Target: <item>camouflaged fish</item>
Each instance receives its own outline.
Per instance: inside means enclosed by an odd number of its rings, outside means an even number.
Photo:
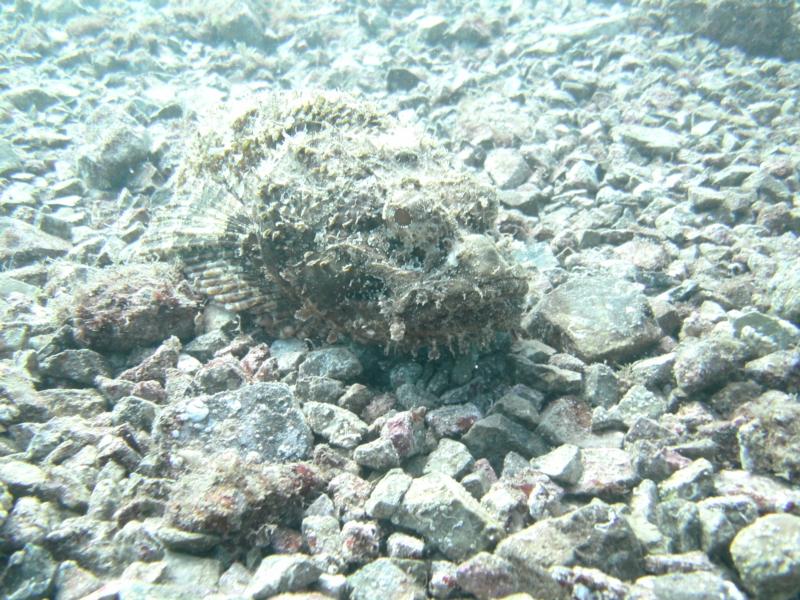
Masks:
[[[496,332],[516,328],[527,290],[527,276],[500,251],[495,227],[497,203],[494,191],[469,174],[453,167],[446,152],[415,128],[408,127],[352,96],[327,91],[263,96],[196,137],[176,175],[172,204],[156,216],[141,244],[143,251],[183,261],[185,274],[196,291],[234,312],[249,311],[260,315],[266,327],[277,332],[288,326],[296,332],[324,337],[331,334],[403,351],[446,346],[462,348],[492,340]]]

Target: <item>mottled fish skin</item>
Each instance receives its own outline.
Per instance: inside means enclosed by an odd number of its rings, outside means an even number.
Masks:
[[[447,345],[462,348],[492,340],[497,332],[516,328],[528,288],[525,273],[500,252],[495,225],[498,208],[494,191],[469,174],[452,166],[449,155],[415,128],[406,127],[357,98],[336,92],[280,93],[258,98],[197,136],[174,179],[174,201],[157,216],[141,242],[141,252],[183,260],[184,271],[197,292],[235,312],[254,311],[266,317],[267,327],[300,326],[306,334],[322,336],[333,334],[401,350]]]

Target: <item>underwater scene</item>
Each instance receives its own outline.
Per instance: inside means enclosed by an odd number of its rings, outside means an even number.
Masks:
[[[800,2],[769,0],[3,0],[0,14],[0,600],[424,600],[800,600]]]

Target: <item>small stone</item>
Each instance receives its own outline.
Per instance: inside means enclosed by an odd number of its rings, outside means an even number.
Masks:
[[[404,496],[399,508],[392,517],[392,523],[422,535],[426,542],[436,547],[448,558],[458,560],[487,547],[502,535],[502,528],[478,502],[468,494],[464,488],[453,479],[439,473],[431,473],[412,481]],[[459,527],[453,528],[451,523],[459,523]]]
[[[755,597],[779,600],[793,598],[800,587],[800,517],[786,514],[770,514],[760,518],[740,531],[734,539],[730,547],[733,562],[745,586]]]
[[[309,556],[301,554],[278,554],[264,557],[261,561],[244,593],[257,600],[271,597],[277,594],[302,590],[315,582],[320,574],[320,570]]]
[[[583,380],[584,384],[583,397],[591,406],[609,408],[616,404],[619,398],[619,383],[617,377],[612,368],[604,364],[596,363],[588,366],[585,370]]]
[[[714,475],[714,485],[716,492],[721,495],[745,495],[751,498],[756,504],[760,513],[779,512],[791,512],[800,506],[800,491],[796,491],[786,483],[775,478],[751,473],[743,470],[731,470],[723,469]]]
[[[504,597],[523,590],[523,586],[517,570],[512,563],[498,556],[484,552],[480,552],[458,566],[457,571],[457,581],[460,588],[473,595],[480,600],[488,600],[492,598]]]
[[[758,508],[753,500],[745,496],[719,496],[705,499],[698,503],[698,515],[701,527],[701,547],[709,556],[724,556],[728,549],[729,545],[739,530],[755,521],[758,516]]]
[[[16,496],[25,495],[34,495],[47,481],[46,472],[36,465],[21,461],[12,459],[0,459],[0,481],[7,486]]]
[[[537,434],[552,445],[572,444],[582,448],[593,447],[621,447],[624,435],[620,432],[612,431],[599,434],[591,432],[591,409],[587,403],[573,396],[563,396],[551,402],[542,413],[541,421],[536,430]]]
[[[416,87],[423,79],[413,71],[409,69],[401,67],[395,67],[388,70],[386,77],[386,83],[387,91],[391,93],[399,91],[409,91]]]
[[[438,437],[454,437],[462,435],[468,431],[474,423],[483,417],[483,415],[479,408],[473,404],[459,404],[457,405],[445,406],[428,411],[425,418],[428,425]]]
[[[23,221],[7,217],[0,217],[0,264],[12,264],[16,267],[24,266],[51,258],[55,258],[66,254],[71,248],[71,244],[60,238],[50,235]]]
[[[425,546],[424,541],[416,537],[405,534],[399,532],[395,532],[388,537],[386,545],[389,556],[393,558],[410,559],[420,559],[424,556]]]
[[[785,393],[771,390],[759,397],[756,401],[741,407],[748,419],[740,426],[737,435],[741,465],[747,470],[756,473],[766,473],[775,475],[791,482],[800,477],[800,404]]]
[[[365,506],[371,495],[373,484],[347,471],[338,473],[328,484],[328,492],[331,496],[336,507],[339,511],[343,521],[362,519],[366,514]]]
[[[63,518],[56,506],[49,502],[43,502],[34,496],[22,496],[17,499],[7,517],[5,523],[0,530],[5,541],[10,547],[17,549],[21,548],[28,544],[36,544],[41,545],[49,532],[56,527],[59,522]]]
[[[741,343],[729,338],[717,337],[711,337],[702,339],[689,338],[681,342],[676,349],[676,357],[673,369],[676,382],[685,391],[690,394],[716,386],[725,381],[740,361],[742,347]]]
[[[580,453],[582,470],[580,478],[569,490],[571,493],[606,498],[616,498],[626,495],[638,482],[638,476],[634,468],[632,458],[629,452],[615,448],[583,448]]]
[[[85,385],[92,385],[97,376],[110,377],[110,370],[103,356],[91,350],[85,349],[73,350],[69,349],[51,356],[44,360],[41,366],[42,373],[52,378]]]
[[[496,467],[500,466],[507,452],[512,451],[518,452],[527,458],[544,452],[546,447],[542,440],[532,432],[521,425],[500,414],[493,414],[476,422],[462,438],[463,444],[469,449],[473,456],[487,458]]]
[[[360,375],[363,369],[361,363],[355,354],[345,347],[333,347],[309,352],[300,366],[299,376],[322,376],[345,381],[350,380]]]
[[[450,561],[438,560],[433,560],[430,567],[431,571],[428,586],[429,593],[433,598],[444,599],[448,597],[458,588],[457,581],[456,565]]]
[[[352,564],[364,564],[376,559],[380,556],[381,536],[380,528],[376,522],[347,521],[342,528],[340,536],[340,554],[345,562]]]
[[[351,575],[347,579],[351,600],[375,600],[375,598],[381,598],[385,600],[424,600],[426,596],[424,590],[419,587],[413,578],[400,568],[391,559],[381,558],[366,565]]]
[[[630,598],[657,598],[661,600],[703,600],[707,599],[732,600],[745,600],[744,596],[731,582],[716,574],[700,571],[692,573],[672,573],[656,576],[648,576],[637,579],[634,586],[630,590]]]
[[[250,453],[254,453],[263,461],[291,461],[307,457],[312,447],[312,433],[288,386],[284,384],[267,382],[251,384],[234,391],[227,391],[208,396],[201,396],[182,399],[163,408],[154,426],[156,442],[165,449],[193,447],[207,452],[210,448],[217,453],[229,449],[237,451],[243,459]]]
[[[630,579],[643,574],[643,550],[626,521],[610,506],[598,500],[589,504],[560,517],[546,519],[508,537],[499,544],[495,553],[518,566],[535,563],[545,567],[554,565],[594,567],[620,579]]]
[[[455,479],[459,479],[468,472],[474,463],[474,459],[465,445],[457,441],[446,438],[439,439],[438,447],[430,454],[426,457],[422,471],[422,474],[437,472],[447,475]]]
[[[378,471],[384,471],[396,467],[400,465],[400,457],[394,445],[390,439],[380,437],[380,438],[356,447],[353,452],[353,458],[356,463],[362,466]]]
[[[537,521],[563,514],[564,510],[562,503],[562,499],[564,495],[564,489],[555,483],[547,476],[542,475],[534,478],[530,485],[530,493],[528,494],[527,505],[528,513],[533,520]]]
[[[22,160],[19,156],[12,143],[6,139],[2,139],[0,142],[0,176],[4,176],[19,170],[23,164]]]
[[[484,163],[484,167],[492,180],[501,190],[506,190],[518,187],[526,181],[532,174],[530,169],[521,153],[514,149],[508,148],[496,148],[488,153]]]
[[[99,415],[105,412],[108,408],[106,400],[100,393],[93,389],[76,389],[55,388],[47,390],[42,390],[39,394],[40,398],[51,408],[51,413],[56,416],[80,416],[86,418]]]
[[[425,408],[400,412],[388,418],[381,428],[380,436],[391,441],[401,459],[409,458],[423,452],[426,448],[425,419],[424,421]]]
[[[659,485],[659,490],[662,500],[679,499],[694,501],[698,501],[711,495],[714,490],[713,480],[714,466],[706,459],[700,458],[674,473]]]
[[[368,428],[367,424],[362,421],[354,414],[347,410],[334,405],[317,402],[306,402],[302,409],[308,424],[314,433],[320,436],[334,446],[345,448],[353,448],[357,446],[366,433]]]
[[[341,381],[327,377],[317,376],[305,376],[299,378],[295,385],[295,393],[298,399],[302,402],[306,402],[311,401],[316,402],[336,404],[338,400],[344,393],[344,386]]]
[[[158,408],[154,403],[135,396],[126,396],[117,401],[111,413],[111,420],[114,425],[118,425],[127,423],[134,427],[143,431],[149,432],[155,419]]]
[[[365,506],[366,513],[373,518],[378,519],[390,519],[399,507],[404,495],[412,483],[413,479],[402,471],[402,469],[392,469],[385,474],[378,482],[375,486]]]
[[[0,579],[0,587],[8,600],[33,600],[48,597],[58,565],[48,551],[38,545],[28,544],[23,549],[11,554]]]
[[[123,187],[146,160],[150,150],[150,139],[145,129],[141,127],[127,115],[104,114],[94,120],[89,127],[90,143],[79,151],[78,160],[78,169],[82,177],[90,186],[103,190],[117,190]]]
[[[59,565],[54,578],[53,586],[54,592],[53,596],[54,600],[80,600],[102,586],[102,581],[90,572],[82,568],[74,561],[63,561]]]
[[[792,350],[774,352],[755,360],[747,362],[744,366],[744,372],[748,377],[761,384],[769,387],[781,389],[791,392],[800,391],[800,352]]]
[[[652,392],[642,385],[634,384],[616,405],[608,409],[601,407],[595,408],[592,414],[592,430],[598,430],[608,428],[622,427],[627,428],[639,418],[643,417],[656,420],[666,413],[668,407],[666,399]]]
[[[484,494],[480,501],[480,505],[491,515],[494,520],[501,524],[505,532],[510,533],[520,530],[527,522],[528,512],[526,492],[507,480],[501,479],[491,485],[489,490]]]
[[[301,530],[304,544],[312,555],[335,555],[339,552],[340,544],[340,529],[339,520],[332,516],[308,516],[303,519]]]
[[[579,275],[572,278],[544,296],[537,306],[527,327],[528,332],[544,339],[560,350],[574,354],[586,362],[601,362],[607,359],[611,360],[630,358],[654,344],[661,337],[661,332],[653,319],[647,300],[639,286],[607,275]]]
[[[564,444],[546,454],[531,459],[530,463],[533,468],[543,473],[552,479],[565,485],[572,485],[577,483],[581,477],[583,468],[581,458],[581,450],[577,446],[570,444]]]
[[[665,128],[648,127],[636,125],[618,125],[614,131],[615,135],[639,149],[648,153],[664,155],[668,156],[675,153],[682,148],[684,142],[682,136]]]

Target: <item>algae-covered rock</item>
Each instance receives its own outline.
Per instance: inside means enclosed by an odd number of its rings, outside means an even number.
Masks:
[[[354,97],[332,91],[264,96],[239,107],[231,107],[192,143],[176,176],[174,200],[155,221],[142,243],[144,253],[180,258],[195,289],[232,311],[257,311],[267,327],[277,330],[290,326],[312,336],[341,335],[363,342],[407,350],[487,342],[499,331],[516,327],[528,285],[524,274],[505,257],[495,227],[498,205],[493,190],[450,164],[448,155],[414,127],[405,126]]]

